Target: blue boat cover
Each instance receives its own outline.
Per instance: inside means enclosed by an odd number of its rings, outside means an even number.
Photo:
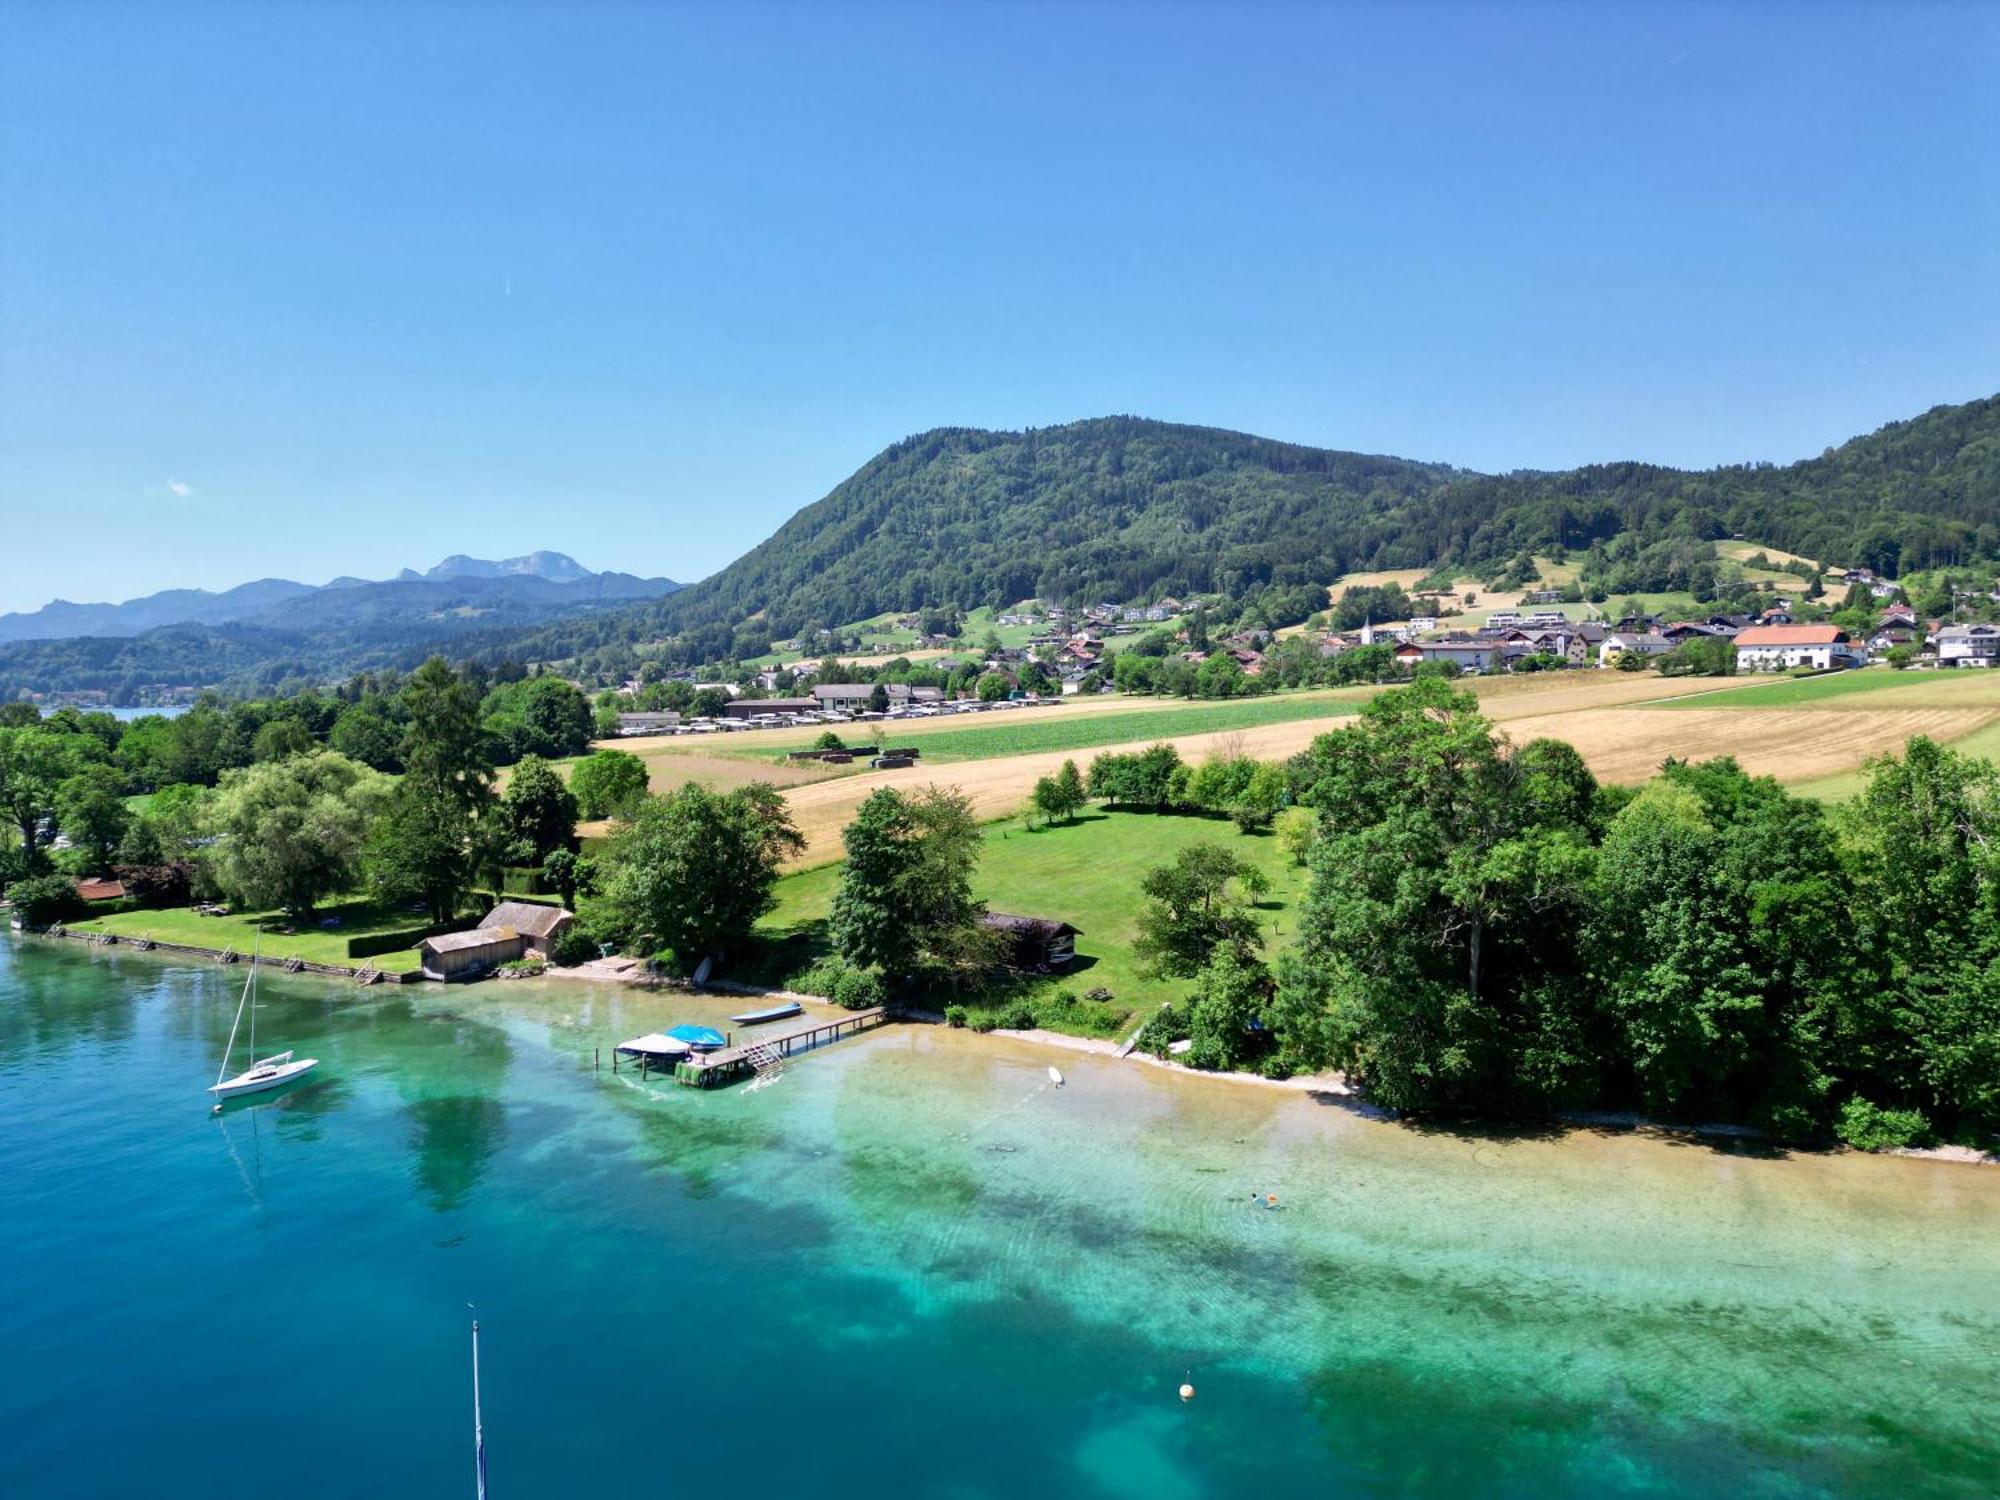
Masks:
[[[665,1035],[687,1043],[691,1046],[721,1048],[727,1040],[721,1032],[709,1027],[690,1024],[680,1024],[669,1029]]]

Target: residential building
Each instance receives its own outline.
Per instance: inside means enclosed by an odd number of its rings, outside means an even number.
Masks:
[[[1981,623],[1964,625],[1956,624],[1943,627],[1935,633],[1939,666],[1989,667],[1995,665],[2000,656],[2000,626]]]
[[[1850,643],[1846,632],[1830,624],[1784,624],[1759,625],[1741,631],[1734,640],[1739,671],[1779,671],[1803,666],[1819,669],[1859,665],[1864,657]]]
[[[1636,653],[1646,656],[1657,656],[1672,650],[1676,643],[1656,631],[1636,632],[1621,631],[1608,634],[1598,646],[1598,667],[1612,667],[1618,658],[1628,653]]]

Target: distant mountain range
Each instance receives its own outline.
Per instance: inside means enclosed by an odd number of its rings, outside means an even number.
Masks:
[[[673,581],[614,572],[594,573],[566,555],[548,550],[495,561],[454,554],[423,573],[405,567],[393,580],[373,581],[344,575],[318,587],[285,579],[261,579],[220,592],[175,588],[121,603],[75,603],[59,599],[33,612],[0,614],[0,643],[92,637],[127,638],[167,626],[249,624],[289,632],[348,623],[378,625],[401,616],[418,623],[449,611],[554,617],[574,607],[659,598],[681,586]]]

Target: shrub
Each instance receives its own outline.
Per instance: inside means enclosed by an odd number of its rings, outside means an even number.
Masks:
[[[579,924],[571,924],[553,939],[549,949],[551,962],[562,967],[573,967],[597,957],[597,942]]]
[[[82,911],[83,905],[70,878],[60,875],[46,875],[18,880],[7,887],[7,896],[27,924],[39,926],[70,918]]]
[[[887,999],[887,990],[876,971],[848,966],[837,978],[832,998],[840,1005],[851,1010],[863,1010],[883,1005]]]
[[[847,966],[835,957],[824,957],[802,970],[796,972],[785,981],[785,988],[797,993],[832,1000],[841,975]]]
[[[1038,1027],[1039,1019],[1032,1003],[1023,998],[1009,1003],[999,1011],[996,1026],[1001,1029],[1016,1030],[1030,1030]]]
[[[815,750],[845,750],[847,747],[839,734],[830,729],[821,733],[813,742],[811,748]]]
[[[1861,1097],[1848,1100],[1841,1112],[1838,1128],[1840,1138],[1857,1149],[1870,1151],[1912,1146],[1927,1140],[1930,1134],[1929,1123],[1920,1111],[1885,1109]]]
[[[1170,1044],[1187,1038],[1190,1031],[1190,1019],[1186,1010],[1169,1002],[1162,1005],[1141,1029],[1136,1043],[1137,1047],[1160,1057],[1168,1056]]]
[[[968,1023],[968,1010],[963,1004],[953,1004],[947,1006],[944,1012],[945,1024],[952,1028],[965,1028]]]

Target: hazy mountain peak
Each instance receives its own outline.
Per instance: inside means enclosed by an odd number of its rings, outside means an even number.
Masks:
[[[477,577],[532,576],[555,582],[573,582],[597,576],[567,555],[555,551],[541,550],[526,555],[494,561],[474,558],[460,554],[451,555],[422,575],[430,579]]]

